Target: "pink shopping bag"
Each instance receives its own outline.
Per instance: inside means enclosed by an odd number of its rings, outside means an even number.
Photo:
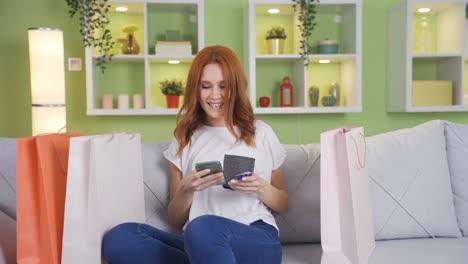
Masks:
[[[321,240],[323,252],[322,259],[322,264],[328,264],[332,263],[341,264],[349,263],[356,264],[366,263],[375,247],[375,243],[370,193],[368,177],[366,156],[367,152],[363,128],[340,128],[321,133]]]

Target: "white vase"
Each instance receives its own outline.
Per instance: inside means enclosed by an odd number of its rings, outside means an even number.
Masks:
[[[429,30],[429,26],[428,24],[427,17],[423,16],[421,19],[420,24],[420,28],[418,34],[417,41],[418,53],[424,54],[431,53],[432,51],[431,34]]]

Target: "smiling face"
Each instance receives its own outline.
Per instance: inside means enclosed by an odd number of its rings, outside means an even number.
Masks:
[[[179,149],[177,154],[181,157],[183,149],[188,145],[193,134],[200,126],[205,125],[223,127],[227,128],[237,140],[246,142],[250,146],[255,146],[255,122],[256,118],[249,98],[247,77],[240,61],[232,49],[227,47],[218,45],[206,47],[199,51],[191,63],[187,78],[183,104],[180,110],[180,112],[185,114],[178,115],[176,128],[174,134],[179,144]]]
[[[222,71],[221,67],[217,64],[207,64],[203,69],[200,86],[200,103],[206,115],[206,124],[210,126],[217,126],[215,127],[225,126],[224,113],[224,92],[225,82]]]

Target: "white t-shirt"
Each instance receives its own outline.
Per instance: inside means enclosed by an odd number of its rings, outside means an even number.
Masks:
[[[254,173],[265,179],[266,181],[271,182],[271,171],[279,168],[285,159],[285,151],[271,127],[262,121],[257,120],[255,137],[256,147],[249,146],[243,141],[236,143],[234,137],[226,127],[218,127],[202,126],[196,130],[191,138],[191,143],[184,148],[181,156],[177,156],[178,146],[177,140],[173,139],[168,148],[163,155],[178,168],[185,175],[194,170],[196,162],[203,162],[217,160],[223,163],[225,153],[226,154],[243,156],[255,158],[255,166]],[[275,221],[270,211],[255,194],[245,194],[224,188],[220,185],[215,185],[204,190],[194,192],[192,204],[190,210],[188,222],[185,224],[184,228],[190,221],[199,216],[209,214],[225,217],[248,225],[258,220],[262,220],[278,229]]]

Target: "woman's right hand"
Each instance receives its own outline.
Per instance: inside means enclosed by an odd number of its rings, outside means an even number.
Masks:
[[[218,185],[224,182],[224,178],[222,172],[215,173],[210,175],[210,169],[206,169],[198,172],[194,170],[189,173],[182,178],[181,184],[182,189],[187,192],[201,191],[214,185]]]
[[[192,171],[183,177],[180,170],[170,162],[171,177],[170,188],[170,199],[168,207],[168,221],[173,226],[181,229],[188,218],[194,192],[199,191],[223,182],[224,180],[222,173],[218,173],[210,174],[210,170],[206,169],[202,171]],[[201,177],[206,175],[206,177]]]

